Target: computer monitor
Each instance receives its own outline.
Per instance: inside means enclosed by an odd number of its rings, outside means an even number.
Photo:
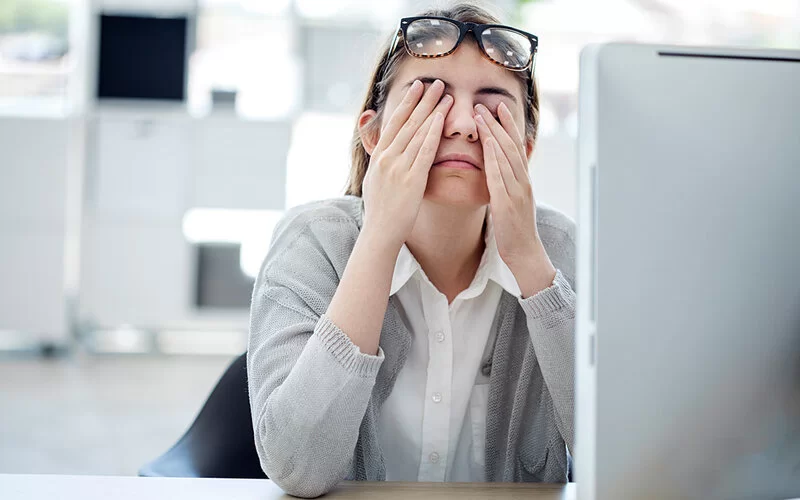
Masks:
[[[576,356],[577,361],[575,473],[579,500],[686,498],[800,498],[800,52],[694,48],[610,43],[585,49],[580,60],[579,132],[579,191]]]
[[[107,14],[100,15],[99,30],[99,49],[97,95],[98,99],[137,99],[178,102],[183,102],[186,96],[189,37],[189,17],[185,15],[167,17],[143,15]]]

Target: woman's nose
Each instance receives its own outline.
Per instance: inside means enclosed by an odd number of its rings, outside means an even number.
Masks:
[[[472,99],[462,98],[453,95],[454,101],[445,119],[443,131],[443,135],[448,138],[455,138],[460,137],[464,138],[470,142],[474,142],[478,140],[478,135],[477,126],[474,119],[474,111]]]

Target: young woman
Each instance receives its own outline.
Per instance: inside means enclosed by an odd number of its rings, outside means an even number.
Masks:
[[[507,26],[476,6],[462,4],[404,19],[376,66],[354,135],[351,177],[347,196],[292,209],[278,226],[253,292],[248,360],[249,387],[256,444],[264,472],[291,495],[317,497],[344,479],[424,481],[567,481],[573,437],[574,224],[560,213],[535,204],[527,167],[536,137],[538,98],[532,70],[537,40],[534,36]]]

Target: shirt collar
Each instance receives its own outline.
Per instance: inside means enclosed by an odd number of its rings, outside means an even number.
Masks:
[[[494,228],[491,213],[487,205],[486,216],[485,249],[475,276],[469,287],[458,296],[462,299],[467,299],[480,295],[485,289],[488,280],[492,280],[509,293],[517,297],[521,297],[521,291],[513,274],[499,254],[494,234]],[[390,295],[395,295],[417,272],[422,280],[429,281],[424,271],[406,245],[404,244],[399,253],[394,269],[390,291]]]
[[[398,255],[393,274],[390,292],[390,296],[394,295],[418,272],[422,272],[421,267],[404,242]]]

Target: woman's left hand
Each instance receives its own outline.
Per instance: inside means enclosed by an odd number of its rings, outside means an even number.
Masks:
[[[480,104],[475,107],[476,111],[475,119],[482,142],[484,159],[484,169],[488,187],[495,235],[499,254],[515,276],[525,299],[552,285],[556,272],[539,237],[536,221],[535,204],[532,187],[528,174],[526,147],[524,137],[517,126],[509,109],[502,102],[498,107],[499,121],[494,118],[486,107]]]

